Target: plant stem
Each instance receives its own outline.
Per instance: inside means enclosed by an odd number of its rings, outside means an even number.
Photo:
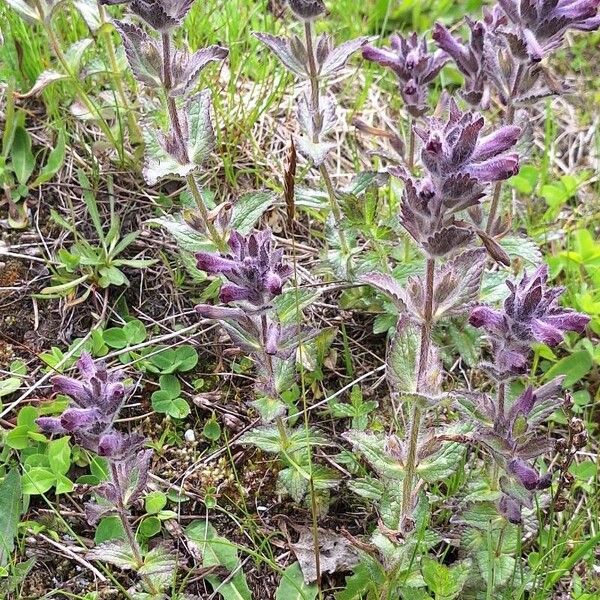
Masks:
[[[498,181],[495,185],[491,204],[485,231],[490,234],[493,227],[500,201],[503,181]],[[514,106],[509,99],[506,109],[503,121],[503,125],[510,125],[514,123],[515,110]],[[511,97],[515,98],[518,94],[523,72],[523,65],[519,65],[513,87]]]
[[[171,35],[167,32],[162,34],[163,81],[169,117],[170,122],[174,132],[174,138],[178,147],[177,151],[181,160],[189,161],[183,129],[175,100],[170,94],[172,83]],[[228,252],[228,246],[223,236],[219,233],[211,219],[194,174],[190,172],[186,177],[186,183],[195,202],[205,227],[211,240],[220,252]]]
[[[408,526],[412,521],[414,478],[416,466],[418,440],[422,417],[421,409],[414,401],[409,424],[408,448],[403,485],[403,496],[400,524],[401,529],[410,530]],[[435,263],[434,259],[428,259],[426,266],[426,282],[424,315],[423,322],[421,326],[420,347],[418,363],[416,391],[421,391],[424,383],[423,379],[426,372],[431,346],[431,333],[433,321],[433,304]]]
[[[119,69],[114,45],[111,32],[103,26],[102,28],[105,46],[107,53],[109,63],[113,77],[112,78],[115,88],[127,113],[128,126],[132,145],[136,145],[142,143],[142,134],[124,87],[122,80],[119,75]],[[108,23],[105,7],[99,4],[99,12],[103,25]]]
[[[210,217],[202,196],[194,174],[193,173],[186,175],[186,182],[207,229],[211,240],[219,250],[221,252],[227,253],[229,251],[229,247],[226,241],[216,228]]]
[[[119,517],[125,532],[129,544],[137,564],[137,571],[144,565],[144,559],[138,542],[137,541],[127,514],[125,510],[119,510]],[[151,595],[158,595],[160,592],[149,577],[145,575],[140,576],[143,580],[146,588]]]
[[[306,20],[304,24],[305,30],[305,39],[308,57],[309,77],[311,87],[312,117],[314,121],[320,111],[320,101],[319,78],[315,56],[313,24],[311,20]],[[342,252],[347,258],[350,254],[348,243],[344,232],[341,226],[341,222],[343,218],[343,214],[339,205],[331,178],[324,163],[319,166],[319,171],[326,187],[329,199],[331,210],[338,227],[338,235]],[[315,125],[313,135],[313,143],[319,143],[319,130]]]
[[[408,145],[407,166],[410,172],[412,172],[414,166],[415,144],[414,119],[414,117],[410,114],[408,123],[409,131],[409,141]]]
[[[136,570],[139,570],[144,564],[144,558],[139,544],[136,538],[130,523],[128,512],[120,499],[119,504],[116,508],[130,547],[136,563]],[[110,466],[112,479],[118,490],[124,485],[120,480],[119,472],[115,463],[111,461]],[[158,595],[160,591],[156,587],[152,581],[148,576],[141,576],[149,592],[154,595]]]
[[[504,421],[505,413],[506,384],[505,382],[501,382],[498,384],[497,397],[497,412],[499,417],[498,421]]]

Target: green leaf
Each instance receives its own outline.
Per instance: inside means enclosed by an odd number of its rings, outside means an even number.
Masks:
[[[87,25],[91,32],[95,32],[100,28],[103,23],[103,21],[99,11],[99,5],[94,0],[76,0],[73,4]]]
[[[84,38],[73,43],[65,52],[65,58],[71,71],[75,73],[78,73],[80,69],[83,56],[85,52],[94,42],[94,40],[90,38]]]
[[[112,540],[100,544],[88,552],[86,556],[87,560],[96,560],[105,563],[109,563],[120,568],[125,570],[136,569],[137,562],[129,544],[124,540]]]
[[[147,333],[144,325],[141,321],[134,319],[134,320],[127,322],[123,328],[123,332],[127,341],[129,345],[134,345],[142,343],[146,338]]]
[[[305,582],[299,563],[295,562],[286,568],[283,574],[275,595],[275,600],[314,600],[318,593],[318,587],[314,584],[308,586]]]
[[[146,495],[144,502],[145,509],[148,514],[156,514],[160,512],[166,506],[167,500],[166,495],[158,491],[154,491]]]
[[[248,586],[245,575],[241,569],[236,546],[224,538],[217,536],[216,531],[208,521],[198,521],[191,524],[186,530],[187,536],[197,544],[202,555],[204,567],[217,566],[223,566],[231,573],[236,573],[224,584],[220,578],[214,575],[205,577],[225,600],[252,600],[252,595]]]
[[[420,335],[417,327],[413,324],[405,320],[400,320],[395,333],[391,341],[386,362],[387,366],[388,381],[397,392],[415,392],[417,383],[417,370],[418,350],[420,342]]]
[[[144,518],[140,524],[138,531],[138,533],[141,537],[148,538],[152,538],[160,532],[161,528],[161,521],[155,516],[149,516],[151,517]]]
[[[30,443],[30,439],[29,435],[30,427],[26,425],[18,425],[18,426],[9,431],[6,435],[5,441],[7,446],[14,449],[19,450],[27,448]]]
[[[544,376],[544,380],[548,381],[560,375],[566,375],[563,383],[563,387],[570,387],[585,377],[589,373],[592,368],[593,364],[592,358],[587,351],[583,350],[574,353],[562,359],[548,370]]]
[[[21,385],[21,379],[17,377],[10,377],[0,381],[0,398],[9,395],[13,393],[19,389]]]
[[[192,172],[197,167],[192,163],[182,164],[165,150],[159,141],[164,137],[162,133],[151,127],[143,127],[143,134],[145,145],[145,164],[143,170],[144,177],[149,185],[153,186],[161,179],[169,175],[176,175],[184,177]]]
[[[516,566],[516,560],[511,556],[504,554],[497,555],[494,551],[486,551],[476,552],[476,559],[481,575],[485,582],[491,581],[493,589],[506,584],[514,573]]]
[[[77,173],[77,177],[82,190],[83,197],[86,207],[89,216],[100,239],[104,241],[104,233],[95,195],[95,191],[89,179],[83,169],[79,169]]]
[[[213,151],[215,144],[215,137],[210,115],[211,101],[211,93],[208,89],[202,91],[189,99],[186,108],[189,126],[189,142],[188,151],[191,162],[195,165],[201,165]]]
[[[64,437],[50,441],[48,445],[47,454],[50,468],[55,475],[66,475],[70,468],[71,464],[71,449],[69,441],[70,437]]]
[[[17,532],[22,504],[21,485],[21,477],[17,471],[13,468],[5,477],[0,486],[0,566],[7,566],[10,555],[14,549],[14,542]]]
[[[41,17],[38,12],[24,0],[6,0],[8,5],[13,9],[24,19],[28,22],[40,21]]]
[[[354,450],[361,454],[379,475],[388,478],[395,480],[402,480],[404,476],[404,468],[385,451],[385,444],[383,436],[372,433],[351,430],[343,435],[352,445]]]
[[[200,251],[209,251],[215,249],[211,241],[203,234],[194,229],[188,225],[180,214],[175,216],[168,216],[150,220],[149,223],[163,227],[174,237],[179,247],[183,250],[194,253]]]
[[[153,393],[151,397],[153,409],[157,412],[166,414],[176,419],[182,419],[188,416],[190,412],[189,404],[182,398],[177,397],[173,398],[169,393],[162,390],[160,390]]]
[[[203,428],[203,434],[208,440],[213,441],[218,441],[221,435],[221,428],[216,417],[215,413],[213,413],[210,419],[206,421],[206,422]]]
[[[469,574],[470,566],[469,562],[459,563],[448,567],[428,557],[423,557],[421,561],[421,569],[423,577],[428,587],[434,592],[436,600],[451,600],[455,598],[460,594]]]
[[[299,470],[293,467],[281,469],[278,475],[277,482],[279,491],[289,495],[297,504],[301,503],[308,491],[308,481]]]
[[[179,396],[181,392],[181,386],[179,381],[177,377],[171,374],[162,375],[159,379],[160,389],[167,394],[169,398],[173,399]]]
[[[115,327],[116,328],[109,328],[102,333],[105,344],[112,348],[119,349],[123,349],[129,345],[129,341],[125,332],[124,329]]]
[[[164,546],[158,545],[150,550],[144,557],[144,564],[138,571],[139,575],[146,578],[159,590],[163,590],[172,584],[175,575],[177,571],[177,562],[174,557]]]
[[[254,191],[241,196],[235,203],[233,207],[231,220],[229,226],[243,235],[248,235],[252,230],[262,215],[273,206],[278,197],[274,192],[266,191]]]
[[[30,187],[34,188],[52,179],[55,174],[59,171],[64,162],[65,154],[65,137],[66,139],[65,129],[60,129],[58,132],[56,144],[54,148],[49,153],[47,161]]]
[[[97,545],[107,541],[118,539],[126,539],[126,534],[121,521],[119,517],[115,516],[109,516],[101,519],[96,529],[94,540]]]
[[[23,493],[31,495],[45,494],[47,492],[53,487],[56,481],[56,475],[48,469],[40,467],[35,467],[23,473]]]
[[[19,125],[15,130],[13,143],[11,153],[12,167],[19,184],[26,184],[35,166],[35,158],[31,149],[32,145],[31,138],[26,130],[23,126]]]
[[[57,494],[63,494],[72,492],[74,488],[74,485],[72,481],[64,475],[58,474],[56,475],[55,492]]]
[[[178,365],[177,370],[180,372],[186,372],[191,370],[198,364],[198,354],[195,348],[190,345],[183,345],[176,348],[175,349]]]

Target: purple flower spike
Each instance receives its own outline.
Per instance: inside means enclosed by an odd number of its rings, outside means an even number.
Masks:
[[[101,418],[101,413],[97,407],[81,409],[77,408],[69,408],[63,413],[60,419],[61,424],[66,431],[73,432],[90,428],[93,425]]]
[[[294,15],[303,20],[312,20],[326,13],[327,10],[323,0],[288,0],[288,4]]]
[[[167,32],[180,25],[183,21],[193,4],[193,0],[100,0],[100,4],[106,5],[127,4],[130,10],[145,21],[149,25],[157,31],[161,32]]]
[[[229,242],[230,252],[224,256],[203,252],[196,255],[198,268],[214,275],[221,275],[229,281],[221,287],[221,300],[225,303],[237,303],[243,307],[260,311],[269,305],[275,297],[281,294],[284,283],[288,280],[292,272],[291,267],[283,262],[283,251],[275,249],[271,231],[267,229],[245,237],[237,232],[232,232]]]
[[[519,127],[507,126],[480,138],[480,134],[484,126],[484,119],[480,114],[471,112],[462,113],[455,101],[450,99],[449,119],[444,122],[436,118],[427,119],[427,128],[416,127],[415,131],[423,141],[422,160],[429,172],[436,178],[446,177],[453,172],[467,175],[483,183],[502,180],[514,175],[518,168],[518,155],[504,153],[516,144],[521,132]]]
[[[363,49],[363,57],[368,60],[391,69],[396,75],[400,83],[400,91],[409,113],[416,117],[425,114],[428,86],[434,79],[448,60],[446,53],[440,50],[433,53],[428,53],[426,37],[419,38],[416,33],[406,38],[394,33],[390,38],[391,49],[379,48],[367,44]]]
[[[424,179],[417,181],[406,171],[401,168],[390,169],[390,173],[403,179],[405,183],[400,223],[431,257],[442,257],[473,240],[474,231],[467,223],[456,219],[456,213],[477,206],[485,194],[486,184],[513,176],[518,169],[518,155],[506,152],[519,140],[520,128],[511,126],[502,127],[483,136],[484,120],[478,113],[461,111],[455,101],[450,99],[447,119],[433,118],[424,119],[425,125],[414,129],[423,142],[421,157],[427,173]]]
[[[490,335],[495,357],[494,372],[499,376],[521,373],[520,366],[524,366],[532,343],[537,341],[553,346],[561,342],[566,331],[583,332],[589,320],[588,316],[561,307],[558,302],[563,288],[551,288],[547,286],[548,266],[542,265],[531,275],[525,274],[518,284],[506,282],[511,292],[506,300],[502,311],[497,311],[485,306],[476,307],[471,314],[470,321],[472,325],[485,329]]]
[[[63,426],[60,418],[52,417],[40,417],[35,421],[41,430],[49,434],[64,434],[68,432]]]
[[[528,58],[532,61],[539,62],[551,51],[561,45],[566,32],[570,29],[586,31],[591,31],[600,28],[600,18],[598,11],[600,4],[600,0],[529,0],[525,2],[517,0],[499,0],[500,5],[513,26],[501,32],[506,36],[514,55],[523,58]]]
[[[53,377],[53,388],[55,392],[67,395],[72,399],[72,405],[58,418],[40,417],[37,422],[41,429],[48,433],[74,433],[79,444],[96,452],[100,435],[111,429],[121,407],[125,396],[125,389],[122,382],[123,374],[120,370],[109,373],[104,362],[94,362],[89,354],[83,353],[77,364],[81,376],[77,379],[60,375]]]

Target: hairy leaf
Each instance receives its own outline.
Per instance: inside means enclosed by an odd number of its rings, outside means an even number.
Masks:
[[[89,560],[96,560],[112,564],[124,570],[135,569],[138,567],[135,557],[128,543],[124,540],[112,540],[98,545],[87,553],[86,558]]]

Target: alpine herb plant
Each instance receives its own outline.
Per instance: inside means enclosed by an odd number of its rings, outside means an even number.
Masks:
[[[221,286],[220,301],[227,306],[198,305],[197,310],[202,317],[219,321],[229,334],[231,341],[253,359],[256,371],[256,400],[251,403],[262,417],[263,425],[245,435],[240,442],[255,445],[266,452],[279,454],[285,468],[279,473],[279,486],[281,491],[290,495],[299,502],[305,498],[310,485],[314,486],[314,470],[310,468],[310,447],[324,443],[324,437],[315,430],[307,430],[303,427],[290,427],[284,418],[287,408],[283,394],[292,387],[295,379],[297,350],[303,344],[307,344],[319,331],[296,324],[301,317],[294,308],[291,313],[291,322],[282,322],[276,303],[282,294],[284,285],[292,276],[292,267],[284,261],[283,250],[276,249],[271,231],[266,229],[245,237],[233,230],[229,239],[230,252],[223,254],[201,252],[196,255],[198,268],[208,274],[221,276],[227,281]],[[338,482],[329,469],[320,469],[322,488],[327,489]]]
[[[328,33],[315,37],[315,21],[326,13],[326,7],[322,0],[295,0],[288,3],[291,11],[303,26],[303,35],[284,37],[263,33],[255,33],[256,37],[274,53],[287,70],[297,77],[304,86],[297,99],[297,120],[302,134],[295,137],[294,143],[300,152],[319,172],[327,193],[331,210],[330,219],[330,229],[334,232],[332,243],[334,250],[331,254],[333,264],[339,266],[342,273],[347,274],[352,270],[351,259],[353,242],[348,239],[348,233],[338,198],[339,194],[327,166],[327,159],[337,145],[327,139],[338,123],[337,102],[329,84],[334,77],[339,78],[350,57],[368,42],[367,38],[361,37],[335,46],[332,38]]]
[[[107,479],[94,489],[95,501],[86,504],[86,515],[90,524],[97,524],[102,517],[117,516],[125,533],[125,539],[103,542],[87,554],[88,559],[109,562],[120,568],[133,570],[141,576],[141,588],[148,597],[159,597],[166,586],[170,583],[175,565],[175,560],[164,547],[158,546],[145,552],[136,538],[131,521],[130,510],[143,497],[148,481],[152,450],[144,449],[145,437],[137,433],[124,433],[115,428],[115,424],[127,395],[127,389],[123,382],[124,375],[122,371],[109,372],[105,363],[94,361],[89,354],[83,353],[77,363],[80,375],[78,379],[59,375],[53,377],[54,392],[68,396],[71,400],[70,406],[58,417],[40,417],[37,421],[42,431],[52,434],[69,434],[79,446],[97,455],[107,462]]]
[[[504,523],[521,524],[525,508],[529,519],[533,513],[535,493],[552,485],[552,472],[533,466],[536,458],[554,452],[554,441],[539,432],[539,426],[562,404],[561,377],[536,388],[527,383],[533,344],[558,345],[567,331],[583,333],[589,317],[559,306],[562,289],[547,287],[548,272],[545,266],[516,278],[503,268],[514,266],[501,241],[509,226],[500,214],[502,182],[518,173],[520,156],[516,149],[527,121],[528,108],[538,99],[567,91],[553,78],[545,59],[562,44],[568,29],[589,31],[600,27],[599,1],[504,1],[486,10],[482,21],[467,20],[470,37],[466,43],[456,37],[443,24],[435,24],[432,37],[440,49],[431,51],[426,37],[392,35],[390,49],[367,44],[362,50],[364,58],[394,71],[411,124],[410,141],[403,165],[390,166],[387,171],[404,183],[399,223],[424,256],[424,273],[400,285],[387,265],[381,271],[362,274],[359,279],[389,296],[400,314],[387,356],[387,376],[394,398],[400,398],[405,409],[403,438],[388,434],[383,441],[378,435],[353,430],[345,436],[373,467],[380,482],[368,477],[351,484],[357,494],[379,501],[381,520],[373,541],[382,553],[387,571],[401,576],[400,593],[418,583],[408,583],[420,571],[413,563],[414,553],[437,544],[439,537],[426,529],[430,516],[425,487],[450,475],[457,468],[464,444],[481,449],[491,459],[489,483],[468,484],[470,493],[451,522],[471,530],[466,539],[489,591],[506,584],[514,569],[491,566],[489,555],[513,547],[514,531],[508,532]],[[450,392],[442,390],[443,370],[435,334],[444,318],[461,316],[485,333],[490,343],[490,358],[480,364],[488,378],[479,391],[455,389]],[[453,60],[465,79],[460,95],[473,109],[466,110],[444,92],[433,115],[428,107],[433,80],[448,60]],[[507,296],[502,310],[479,303],[480,287],[491,258],[497,264],[489,268],[506,273]],[[440,404],[454,405],[466,418],[439,429],[428,426]],[[455,570],[470,569],[468,563],[459,563]],[[499,119],[494,119],[493,107],[500,106]],[[519,584],[527,585],[523,573]]]
[[[405,594],[407,588],[424,588],[422,575],[428,567],[427,551],[443,540],[429,525],[439,495],[426,493],[428,485],[438,485],[458,469],[466,446],[482,450],[491,476],[475,490],[468,480],[469,498],[457,497],[453,522],[460,526],[489,591],[506,584],[510,575],[527,579],[523,568],[495,568],[489,563],[517,536],[515,525],[533,517],[535,503],[549,502],[543,491],[552,485],[552,472],[534,461],[555,451],[552,441],[539,428],[562,401],[560,377],[538,387],[529,384],[533,344],[558,345],[567,332],[583,332],[589,319],[560,305],[561,289],[549,287],[546,267],[520,274],[502,241],[510,226],[502,213],[502,183],[518,172],[521,152],[516,150],[528,121],[528,108],[541,98],[567,91],[551,73],[547,58],[562,45],[568,30],[590,31],[600,27],[599,0],[502,0],[477,21],[467,19],[469,41],[462,40],[438,22],[431,33],[437,49],[423,36],[394,34],[388,48],[378,48],[363,37],[335,46],[329,34],[316,35],[315,23],[327,13],[323,0],[288,0],[289,9],[302,26],[302,35],[276,36],[260,32],[256,36],[301,83],[296,112],[300,132],[292,143],[318,172],[329,200],[330,262],[344,278],[375,288],[390,298],[399,314],[385,364],[393,401],[400,400],[404,431],[381,436],[361,428],[345,436],[379,476],[350,480],[351,490],[378,504],[379,525],[371,541],[383,556],[383,568],[396,577],[387,597],[428,598],[426,593]],[[314,525],[315,561],[319,563],[317,496],[339,484],[338,474],[313,462],[312,447],[329,441],[313,427],[296,427],[284,393],[295,381],[297,359],[317,332],[303,326],[297,289],[284,290],[294,273],[269,228],[251,233],[228,230],[226,210],[209,212],[199,180],[200,169],[215,147],[209,90],[194,91],[204,67],[225,60],[228,50],[216,45],[193,52],[173,46],[173,33],[187,15],[193,0],[100,0],[105,4],[125,4],[141,25],[115,20],[133,75],[143,86],[162,92],[167,107],[168,129],[145,124],[146,159],[144,173],[150,186],[172,175],[184,178],[199,213],[193,221],[210,243],[209,249],[196,254],[198,269],[222,280],[218,305],[201,304],[196,309],[202,318],[219,321],[235,344],[252,359],[256,374],[255,407],[264,423],[240,440],[280,457],[279,485],[299,503],[310,498]],[[403,184],[399,224],[423,258],[423,270],[401,285],[386,262],[378,271],[361,263],[361,245],[347,225],[327,163],[336,146],[328,137],[338,125],[337,104],[330,81],[340,76],[352,55],[361,50],[364,58],[394,71],[408,119],[409,140],[403,163],[386,170]],[[37,421],[46,433],[68,433],[84,448],[107,459],[109,479],[98,487],[86,513],[92,521],[112,513],[120,518],[127,540],[97,547],[90,555],[139,572],[145,593],[157,596],[168,582],[167,573],[173,569],[171,556],[160,546],[146,552],[141,548],[130,525],[129,511],[145,489],[151,455],[141,436],[118,432],[114,425],[126,395],[121,373],[108,373],[106,366],[83,354],[79,364],[81,379],[55,378],[55,389],[71,397],[72,405],[60,416]],[[489,356],[479,364],[485,376],[476,389],[447,389],[436,335],[450,318],[468,321],[488,338]],[[435,111],[430,102],[439,72],[453,60],[465,81],[455,98],[444,92]],[[482,279],[489,270],[505,274],[507,292],[502,308],[480,303]],[[471,567],[470,558],[450,569],[456,590],[435,597],[458,598]],[[440,428],[431,426],[441,406],[456,408],[464,417]]]
[[[196,227],[201,229],[215,246],[222,250],[226,248],[224,234],[216,220],[216,213],[211,214],[206,205],[199,179],[199,169],[215,149],[215,136],[211,118],[211,97],[209,89],[195,92],[201,72],[211,63],[223,61],[228,56],[228,50],[218,45],[203,48],[193,53],[173,47],[173,30],[180,26],[192,5],[192,0],[164,0],[147,2],[135,0],[102,0],[102,4],[124,4],[156,34],[151,35],[138,25],[129,22],[114,20],[114,25],[121,35],[129,64],[136,79],[143,85],[162,92],[166,102],[168,117],[168,128],[166,132],[151,125],[144,126],[145,154],[144,175],[148,184],[153,185],[165,177],[179,176],[185,179],[188,190],[196,205],[198,217],[193,219]]]

